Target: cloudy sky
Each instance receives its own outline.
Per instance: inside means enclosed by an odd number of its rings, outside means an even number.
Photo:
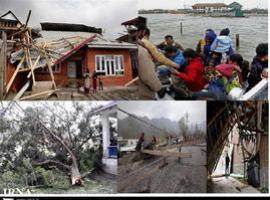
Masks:
[[[33,10],[32,11],[32,15],[30,21],[30,25],[35,27],[39,26],[39,22],[52,22],[75,23],[79,23],[87,25],[92,26],[100,27],[105,29],[105,34],[110,36],[117,37],[119,32],[123,32],[124,28],[121,27],[121,23],[137,16],[138,5],[137,0],[0,0],[0,15],[1,15],[9,10],[12,10],[22,22],[25,22],[29,9]]]
[[[123,101],[118,103],[119,108],[121,108],[124,110],[137,116],[141,116],[142,117],[146,116],[149,118],[168,118],[174,121],[178,121],[185,113],[189,113],[190,115],[190,122],[193,123],[198,123],[205,122],[206,120],[206,103],[202,101],[166,101],[155,101],[151,102],[147,101],[127,101],[125,102]],[[125,117],[127,115],[119,114],[121,118]]]
[[[138,0],[138,8],[141,9],[152,9],[156,8],[171,9],[190,8],[191,6],[192,5],[196,3],[224,3],[228,4],[234,2],[234,0]],[[244,9],[257,8],[266,8],[268,7],[267,2],[268,4],[268,0],[236,0],[236,1],[244,6]]]

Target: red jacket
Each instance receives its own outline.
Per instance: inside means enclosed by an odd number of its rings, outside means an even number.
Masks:
[[[219,72],[220,72],[222,76],[224,76],[228,79],[229,79],[233,76],[233,72],[236,71],[233,64],[221,64],[215,67]],[[237,71],[238,77],[241,84],[243,82],[243,78],[241,72]]]
[[[180,78],[185,81],[187,86],[190,91],[195,92],[199,91],[203,89],[206,83],[206,81],[203,76],[204,74],[204,66],[203,61],[200,57],[196,57],[198,58],[195,58],[186,66],[185,71],[184,73],[181,73],[177,76]]]

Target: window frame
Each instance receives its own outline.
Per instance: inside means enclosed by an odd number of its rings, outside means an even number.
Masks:
[[[95,55],[95,70],[96,72],[105,73],[105,76],[111,76],[115,77],[120,76],[124,76],[125,74],[124,59],[124,55],[120,54],[114,55],[116,54],[97,54],[99,55]]]

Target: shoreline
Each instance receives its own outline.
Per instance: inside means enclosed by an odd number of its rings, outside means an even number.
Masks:
[[[166,15],[164,14],[177,15],[192,16],[207,17],[212,17],[214,16],[205,15],[207,14],[202,14],[186,13],[140,13],[139,11],[139,15],[158,15],[156,14],[164,15],[162,14]],[[268,14],[245,14],[244,12],[245,17],[268,17]],[[243,17],[238,17],[224,16],[220,16],[223,17],[238,18],[245,18]]]

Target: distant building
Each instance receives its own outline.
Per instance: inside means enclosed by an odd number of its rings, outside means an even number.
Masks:
[[[234,2],[230,4],[229,3],[228,8],[231,10],[241,10],[243,6],[237,2]]]
[[[223,3],[197,3],[199,4],[194,4],[192,7],[193,11],[197,13],[207,13],[220,12],[224,12],[228,11],[228,5],[227,5]]]

